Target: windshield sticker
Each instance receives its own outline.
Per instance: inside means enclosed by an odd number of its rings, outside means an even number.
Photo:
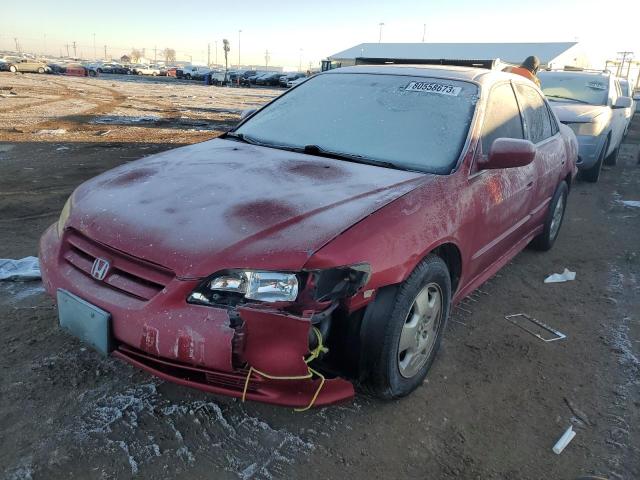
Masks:
[[[420,82],[412,81],[405,89],[405,91],[424,92],[436,93],[439,94],[452,96],[456,96],[460,93],[462,88],[451,85],[442,84],[436,83]]]
[[[589,87],[593,89],[604,90],[606,90],[606,85],[602,83],[593,81],[587,83],[587,87]]]

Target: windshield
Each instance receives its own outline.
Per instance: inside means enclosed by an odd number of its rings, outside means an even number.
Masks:
[[[323,151],[387,163],[394,167],[433,173],[449,173],[456,163],[463,148],[474,112],[478,91],[476,85],[467,82],[445,79],[379,74],[341,73],[320,75],[310,79],[263,109],[238,128],[236,132],[268,146],[302,149],[311,145]]]
[[[609,78],[604,76],[585,74],[562,72],[540,72],[538,75],[543,93],[552,101],[574,101],[577,103],[586,103],[594,105],[607,105],[609,86]]]

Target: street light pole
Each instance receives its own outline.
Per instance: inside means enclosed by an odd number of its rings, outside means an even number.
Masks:
[[[423,24],[423,30],[422,43],[426,42],[425,41],[426,31],[426,24]]]
[[[242,30],[238,30],[238,69],[240,69],[241,59],[241,36]]]
[[[301,68],[302,62],[302,56],[303,50],[301,47],[300,51],[299,60],[299,69],[300,73],[302,70],[302,66]]]
[[[94,60],[97,60],[96,41],[96,35],[97,34],[93,33],[93,44],[94,56]]]
[[[379,25],[379,43],[381,43],[382,35],[382,28],[385,24],[382,22],[381,22],[377,25]]]
[[[215,44],[215,59],[216,67],[218,64],[218,50],[217,48],[218,42],[216,39]]]

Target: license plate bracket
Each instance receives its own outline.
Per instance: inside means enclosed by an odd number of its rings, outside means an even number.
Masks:
[[[82,341],[90,345],[100,353],[107,356],[113,349],[113,344],[111,330],[111,314],[75,295],[63,289],[57,289],[58,314],[60,327],[67,331]]]

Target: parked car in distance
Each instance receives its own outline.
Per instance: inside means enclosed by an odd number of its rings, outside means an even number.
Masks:
[[[9,71],[13,72],[28,73],[39,73],[41,74],[49,72],[49,68],[46,63],[26,58],[22,58],[22,59],[10,62]]]
[[[622,95],[618,79],[607,72],[579,71],[543,71],[538,74],[542,90],[551,103],[553,109],[561,122],[569,126],[577,136],[579,147],[578,167],[582,178],[590,182],[598,182],[602,164],[615,165],[626,127],[626,117],[625,110],[632,106],[632,99]]]
[[[211,69],[205,66],[187,65],[182,68],[183,72],[183,78],[190,80],[202,80],[205,74],[211,73]]]
[[[278,86],[280,78],[282,74],[277,72],[270,72],[256,79],[256,85],[273,86]]]
[[[279,82],[280,86],[287,87],[288,82],[295,79],[302,78],[306,76],[304,73],[299,72],[295,72],[293,73],[289,73],[280,77]]]
[[[178,78],[182,78],[183,76],[183,72],[181,68],[179,67],[174,66],[172,67],[168,67],[166,71],[166,76],[168,76]]]
[[[123,65],[115,63],[103,63],[95,66],[96,71],[100,74],[130,74],[132,73],[131,69]]]
[[[286,88],[291,88],[307,80],[307,77],[303,76],[302,76],[295,79],[289,80],[286,85],[288,87]]]
[[[65,75],[70,76],[93,77],[97,76],[98,73],[95,67],[96,66],[88,65],[74,64],[73,63],[65,65]]]
[[[5,71],[9,72],[10,70],[11,63],[10,63],[3,59],[0,59],[0,71]]]
[[[161,70],[158,65],[146,65],[148,66],[138,67],[137,66],[136,71],[137,75],[145,75],[158,76],[161,74]]]
[[[528,244],[542,250],[550,249],[558,237],[572,181],[576,172],[577,145],[574,133],[559,122],[539,90],[530,81],[512,74],[474,68],[395,66],[344,67],[316,75],[247,117],[233,131],[220,138],[160,153],[116,168],[82,184],[71,194],[58,220],[42,236],[39,255],[44,288],[57,299],[60,326],[105,354],[109,353],[165,379],[218,394],[300,408],[335,403],[353,397],[355,382],[381,398],[399,398],[421,386],[434,360],[452,307],[490,278]]]

